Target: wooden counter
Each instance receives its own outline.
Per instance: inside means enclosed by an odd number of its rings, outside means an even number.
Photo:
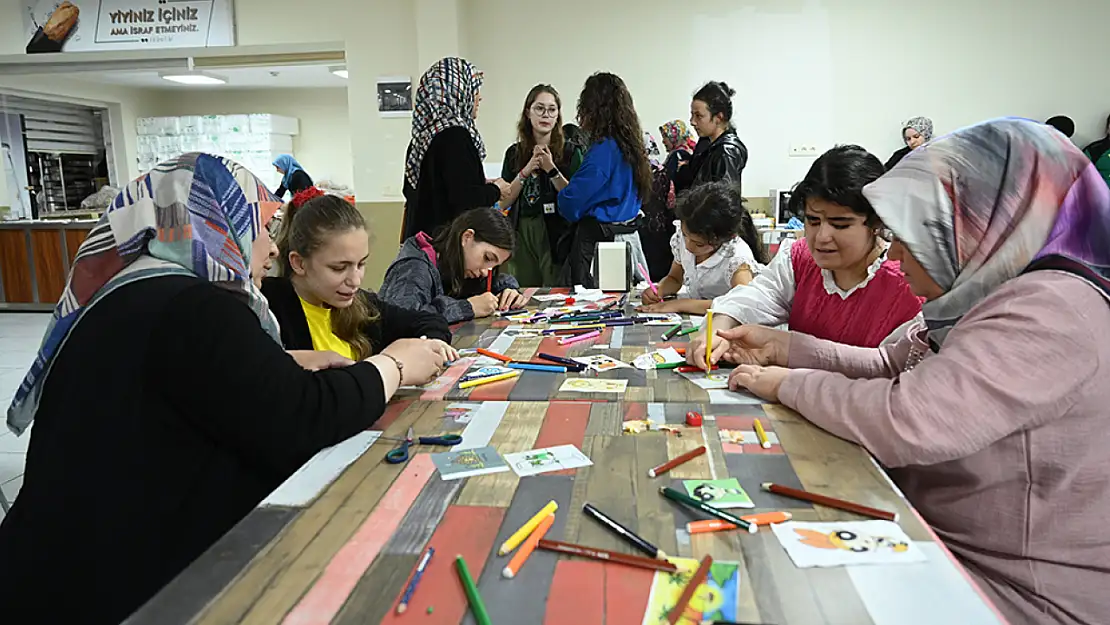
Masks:
[[[72,220],[68,221],[34,221],[0,222],[0,310],[52,310],[64,289],[72,262],[79,247],[97,221],[91,220]]]

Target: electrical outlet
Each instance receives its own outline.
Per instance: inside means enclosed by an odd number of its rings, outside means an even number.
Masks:
[[[819,154],[818,148],[814,145],[801,143],[795,144],[792,143],[789,147],[788,156],[793,157],[817,157]]]

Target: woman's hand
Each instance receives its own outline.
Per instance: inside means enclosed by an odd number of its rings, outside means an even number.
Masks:
[[[538,154],[534,154],[532,158],[527,163],[520,173],[520,178],[523,179],[527,178],[533,175],[536,170],[540,168],[542,159]]]
[[[700,368],[706,371],[706,342],[704,330],[689,342],[691,343],[687,347],[687,363]],[[712,352],[710,356],[711,364],[716,365],[730,349],[729,341],[716,335],[713,341]]]
[[[751,324],[720,331],[716,333],[730,346],[725,359],[736,364],[788,366],[791,333],[763,326]]]
[[[556,167],[552,155],[548,146],[543,146],[537,145],[534,151],[534,155],[540,159],[539,166],[543,171],[548,172]]]
[[[426,384],[434,379],[444,370],[446,361],[442,348],[442,342],[424,339],[402,339],[395,341],[383,350],[382,354],[392,357],[403,365],[401,386],[420,386]]]
[[[682,302],[676,299],[674,300],[664,301],[648,305],[641,305],[636,308],[637,312],[654,313],[678,313],[683,312],[682,307]]]
[[[450,363],[459,359],[459,355],[456,349],[449,344],[439,339],[430,339],[430,340],[438,351],[442,354],[446,363]]]
[[[498,310],[510,310],[514,308],[524,306],[527,301],[522,294],[515,290],[510,288],[505,288],[499,295]]]
[[[353,365],[354,361],[331,351],[295,350],[290,350],[286,352],[303,368],[310,371],[318,371],[331,368],[339,368]]]
[[[482,318],[490,316],[499,307],[499,302],[498,297],[489,292],[487,292],[468,298],[467,301],[471,304],[475,318]]]
[[[729,389],[734,390],[746,389],[766,401],[779,402],[779,390],[783,381],[791,371],[782,367],[775,366],[767,367],[756,365],[740,365],[732,373],[729,378]]]
[[[510,192],[511,184],[506,182],[501,178],[494,179],[492,183],[498,187],[500,194],[500,203],[508,203],[507,201],[510,196]]]

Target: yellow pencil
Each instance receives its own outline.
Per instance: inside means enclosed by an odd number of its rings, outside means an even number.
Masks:
[[[501,545],[499,549],[499,555],[503,556],[515,549],[527,538],[540,523],[545,518],[549,515],[554,514],[558,507],[557,501],[552,500],[524,524]]]
[[[514,371],[493,376],[463,382],[459,384],[459,389],[466,389],[485,384],[506,380],[521,375],[521,370],[514,370]]]
[[[771,444],[759,419],[757,417],[753,422],[755,432],[762,448],[769,449]]]
[[[604,324],[574,324],[572,329],[603,329],[609,327]]]
[[[712,343],[713,333],[712,324],[713,312],[711,309],[706,312],[706,368],[707,372],[712,369],[711,355],[712,351]]]

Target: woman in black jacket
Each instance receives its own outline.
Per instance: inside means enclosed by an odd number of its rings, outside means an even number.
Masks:
[[[273,162],[275,169],[282,174],[282,181],[275,194],[279,198],[283,198],[287,192],[293,195],[314,186],[313,180],[294,157],[288,154],[281,154]]]
[[[5,623],[119,624],[168,583],[316,453],[374,425],[399,385],[425,384],[443,368],[443,355],[430,341],[404,340],[355,365],[327,352],[286,352],[279,343],[278,329],[252,277],[263,275],[274,251],[265,224],[279,204],[262,183],[239,165],[215,156],[193,153],[180,156],[127,185],[78,250],[70,279],[39,354],[7,413],[9,428],[21,433],[34,421],[22,491],[0,526],[0,599]],[[111,484],[113,495],[109,503],[89,479]],[[65,600],[49,600],[64,588]]]
[[[731,97],[737,93],[724,82],[708,82],[694,94],[691,106],[691,123],[700,138],[690,162],[680,165],[674,178],[675,191],[680,192],[702,183],[724,181],[740,187],[741,175],[748,158],[747,148],[738,137],[732,123],[733,109]]]
[[[262,291],[280,325],[282,342],[287,349],[330,350],[352,360],[361,360],[381,351],[397,339],[424,338],[431,340],[448,361],[458,358],[450,344],[451,336],[446,320],[440,314],[405,310],[382,301],[378,296],[360,288],[369,251],[368,236],[364,219],[354,206],[344,199],[312,189],[299,194],[286,206],[284,223],[278,242],[281,277],[266,278],[262,283]]]
[[[480,207],[491,207],[506,197],[510,184],[499,178],[491,182],[486,180],[482,163],[486,155],[484,144],[475,123],[481,98],[482,71],[461,58],[449,57],[436,62],[421,78],[415,97],[412,126],[412,136],[406,156],[404,191],[406,199],[401,241],[422,232],[435,233],[464,211]]]

